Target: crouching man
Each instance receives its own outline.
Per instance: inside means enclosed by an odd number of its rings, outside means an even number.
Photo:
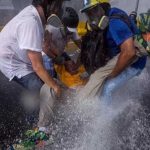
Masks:
[[[48,13],[57,7],[57,11],[61,8],[62,2],[61,0],[43,0],[41,1],[37,0],[33,0],[32,5],[26,7],[16,16],[4,27],[0,34],[0,41],[1,39],[0,48],[0,61],[1,59],[0,68],[1,72],[11,81],[12,80],[20,84],[32,94],[38,96],[41,88],[45,82],[49,88],[52,88],[56,95],[60,95],[61,91],[61,88],[49,74],[45,68],[43,64],[42,57],[42,46],[44,35],[44,27],[46,23],[47,18],[50,14]],[[55,8],[50,7],[52,6],[55,7]],[[36,103],[40,104],[37,101]]]
[[[106,62],[110,61],[116,58],[116,61],[114,65],[111,64],[112,68],[109,68],[109,72],[106,67],[110,67],[109,63],[105,63],[100,67],[104,67],[99,69],[99,74],[94,78],[99,78],[103,75],[102,79],[105,79],[105,81],[101,94],[100,98],[104,100],[107,104],[112,102],[112,93],[121,86],[131,79],[137,75],[139,75],[145,66],[146,62],[146,56],[144,56],[138,57],[135,61],[136,53],[136,49],[134,43],[134,35],[138,32],[136,27],[133,21],[129,19],[129,18],[125,12],[117,8],[111,8],[111,7],[108,0],[84,0],[84,8],[80,11],[84,13],[85,13],[88,18],[88,26],[90,31],[91,29],[91,32],[103,32],[104,42],[105,44],[103,48],[105,51],[104,50],[103,55],[100,59],[104,59],[105,55],[107,59]],[[101,71],[105,71],[105,76]],[[106,20],[107,17],[107,22]]]

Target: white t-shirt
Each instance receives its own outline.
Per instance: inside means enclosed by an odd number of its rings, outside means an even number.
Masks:
[[[38,12],[34,6],[30,5],[24,9],[7,24],[6,25],[0,33],[0,71],[7,77],[11,80],[16,76],[20,78],[32,72],[33,72],[32,66],[30,61],[27,55],[27,50],[31,50],[39,52],[42,52],[42,45],[44,34],[44,29]]]
[[[54,44],[61,54],[62,52],[63,54],[66,45],[68,41],[67,39],[63,37],[61,33],[60,28],[55,27],[51,25],[47,25],[46,28],[46,30],[50,32],[51,34],[52,32],[52,40]],[[72,40],[75,41],[80,39],[80,38],[77,32],[74,32],[71,37]]]

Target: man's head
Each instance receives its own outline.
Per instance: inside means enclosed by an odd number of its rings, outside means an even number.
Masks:
[[[149,9],[146,13],[142,13],[138,15],[137,20],[137,25],[139,29],[142,34],[144,39],[147,43],[148,48],[150,49],[150,11]]]
[[[86,14],[86,15],[88,18],[89,25],[90,23],[93,29],[94,28],[100,27],[100,26],[102,22],[103,21],[107,21],[107,19],[105,18],[103,18],[105,20],[101,20],[102,18],[103,16],[107,16],[107,11],[108,11],[110,7],[109,0],[84,0],[84,6],[82,10],[81,8],[81,12]]]
[[[64,31],[67,36],[77,32],[77,28],[79,21],[79,17],[76,11],[71,7],[64,7],[62,11],[62,13],[61,20],[64,26],[65,31]]]
[[[150,13],[149,9],[146,13],[142,13],[138,15],[137,20],[137,25],[141,32],[144,33],[150,32]]]
[[[49,15],[51,15],[53,13],[57,14],[60,9],[61,9],[63,0],[33,0],[32,3],[32,5],[36,7],[41,6],[43,9],[46,19],[47,19]]]

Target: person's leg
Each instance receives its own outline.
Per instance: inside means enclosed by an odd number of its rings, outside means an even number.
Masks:
[[[53,115],[53,111],[54,103],[56,99],[55,93],[54,95],[52,88],[51,90],[48,85],[44,84],[41,89],[40,95],[41,99],[40,108],[39,117],[38,126],[40,131],[48,132],[47,127],[49,125],[51,118],[52,120]]]
[[[43,82],[36,74],[37,73],[31,73],[21,78],[14,77],[16,78],[12,79],[23,86],[23,87],[31,92],[34,92],[39,93],[41,88],[44,83]]]
[[[43,84],[43,83],[40,79],[36,74],[37,73],[31,73],[27,75],[19,79],[20,78],[14,77],[16,78],[12,79],[24,87],[24,88],[28,91],[22,94],[24,94],[21,99],[25,109],[27,113],[27,121],[32,125],[33,123],[37,123],[39,110],[40,101],[39,96],[40,90]]]
[[[100,99],[104,101],[105,104],[110,104],[112,101],[112,93],[117,89],[122,86],[129,80],[135,76],[141,73],[142,70],[141,69],[137,69],[130,67],[128,67],[128,68],[121,73],[121,74],[114,78],[106,81],[103,87],[103,88],[102,92],[100,96]]]
[[[61,83],[61,82],[55,79],[55,82],[57,82],[57,84],[61,87],[62,93],[60,97],[58,98],[55,93],[53,89],[48,86],[49,85],[44,84],[41,89],[40,94],[41,102],[40,107],[39,120],[38,124],[39,130],[47,132],[49,132],[49,129],[47,128],[49,125],[51,120],[54,116],[53,115],[53,111],[54,105],[58,102],[59,104],[59,101],[63,99],[63,94],[66,93],[66,89]]]

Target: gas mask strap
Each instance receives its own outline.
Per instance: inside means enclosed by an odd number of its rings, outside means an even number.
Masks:
[[[102,17],[99,22],[98,25],[98,26],[101,30],[105,30],[108,26],[109,22],[109,17],[107,16],[102,16]]]

